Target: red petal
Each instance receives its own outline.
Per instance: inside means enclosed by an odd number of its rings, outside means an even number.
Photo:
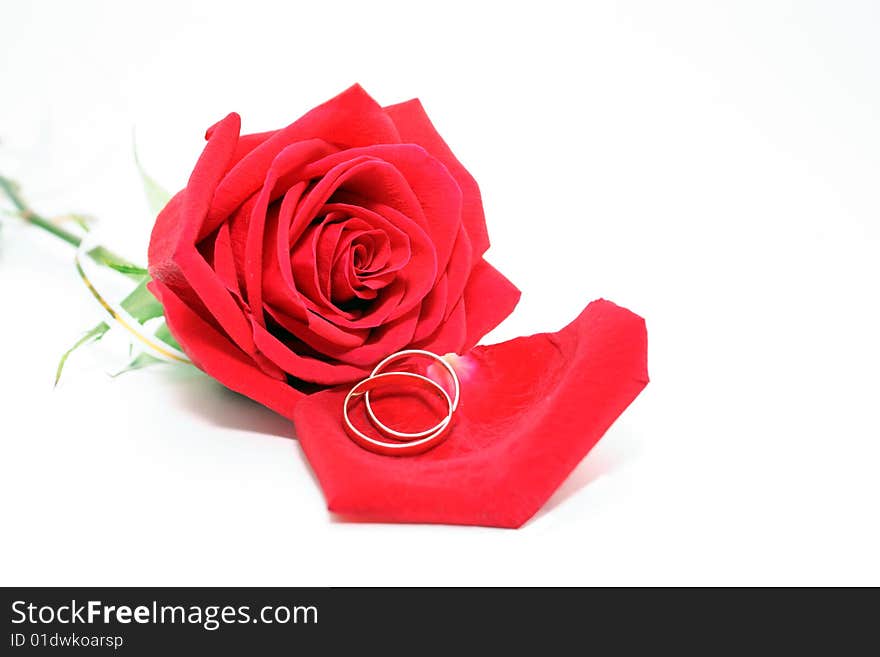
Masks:
[[[327,177],[336,169],[347,168],[364,160],[373,161],[373,168],[380,167],[389,181],[384,185],[369,179],[368,185],[353,179],[346,182],[346,192],[363,198],[358,204],[370,207],[370,202],[379,202],[390,205],[420,225],[431,238],[437,253],[437,264],[440,269],[445,270],[462,220],[462,194],[457,182],[442,163],[419,146],[410,144],[382,144],[373,146],[352,149],[327,156],[304,170],[304,175],[310,178]],[[321,204],[327,201],[316,192],[326,184],[323,178],[312,192]]]
[[[165,316],[172,333],[195,365],[225,386],[264,405],[285,417],[291,418],[294,406],[305,395],[292,387],[284,380],[270,377],[246,355],[213,327],[202,319],[163,284],[154,280],[149,284],[149,288],[163,305]]]
[[[470,350],[487,333],[497,326],[512,313],[520,298],[521,292],[502,274],[485,260],[481,260],[473,269],[467,282],[463,297],[466,311],[467,335],[463,351]],[[487,303],[488,298],[491,302]]]
[[[227,288],[196,248],[195,238],[210,206],[217,184],[224,174],[234,153],[238,140],[240,119],[234,112],[213,127],[210,138],[191,175],[186,188],[159,214],[151,235],[148,257],[151,276],[175,290],[183,286],[183,278],[230,338],[240,347],[249,353],[253,353],[254,346],[249,323]]]
[[[254,322],[254,339],[261,353],[272,362],[286,372],[304,381],[315,382],[321,385],[333,385],[360,379],[369,375],[369,369],[333,363],[307,356],[300,355],[283,343],[260,324]],[[286,415],[291,415],[289,410]]]
[[[460,186],[463,195],[462,204],[463,222],[473,245],[475,257],[481,255],[489,248],[489,241],[479,188],[473,177],[458,160],[432,124],[419,100],[415,99],[384,108],[394,122],[400,134],[401,141],[418,144],[443,163]]]
[[[323,140],[343,147],[355,147],[387,143],[396,143],[400,141],[396,127],[378,104],[358,85],[354,85],[342,93],[313,109],[286,128],[265,134],[266,138],[259,142],[263,134],[247,141],[258,143],[238,161],[218,187],[216,196],[203,231],[203,236],[215,229],[218,222],[231,212],[249,196],[262,188],[265,173],[276,156],[285,148],[295,142],[313,139]]]
[[[435,330],[425,337],[417,336],[414,346],[441,354],[449,352],[465,353],[474,347],[481,338],[509,316],[520,299],[521,293],[511,282],[486,261],[481,259],[474,267],[467,281],[462,299],[452,307],[449,316]]]
[[[248,302],[258,322],[264,323],[264,318],[261,310],[263,306],[263,250],[266,243],[265,227],[270,204],[273,199],[284,194],[276,194],[276,187],[283,176],[302,167],[309,161],[325,151],[326,145],[317,139],[295,143],[285,148],[273,161],[266,175],[264,186],[260,191],[250,216],[245,247],[245,262],[244,279]]]
[[[467,311],[464,300],[460,299],[451,308],[449,314],[432,334],[426,339],[413,344],[414,348],[427,350],[439,354],[456,353],[454,354],[465,353],[464,345],[467,338]]]
[[[347,389],[336,389],[309,396],[297,405],[294,415],[297,435],[323,489],[330,510],[356,520],[387,522],[423,522],[511,527],[521,526],[538,510],[647,383],[647,335],[642,318],[605,300],[592,302],[575,321],[557,333],[535,335],[473,350],[455,365],[461,376],[462,396],[454,427],[444,443],[427,453],[411,457],[380,456],[360,448],[346,436],[341,420],[341,406]],[[394,415],[382,420],[394,426]]]

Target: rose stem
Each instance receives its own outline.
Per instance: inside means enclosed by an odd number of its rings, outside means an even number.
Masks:
[[[30,209],[19,194],[14,183],[10,180],[0,175],[0,185],[7,196],[16,208],[22,219],[56,236],[74,246],[77,247],[81,244],[82,238],[69,231],[68,231],[49,220],[37,214]]]
[[[54,235],[75,247],[79,247],[82,241],[81,237],[63,228],[33,211],[23,199],[19,193],[15,184],[0,174],[0,187],[16,208],[20,217],[24,220]],[[137,269],[137,266],[118,256],[102,246],[97,246],[88,252],[89,256],[97,262],[103,264],[110,262],[116,263]]]

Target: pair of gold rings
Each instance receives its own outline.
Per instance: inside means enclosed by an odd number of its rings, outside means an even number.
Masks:
[[[420,454],[438,445],[446,438],[460,399],[460,384],[454,368],[443,358],[429,351],[414,349],[408,349],[390,355],[377,364],[368,377],[355,385],[346,396],[343,406],[343,419],[348,434],[355,443],[368,450],[382,455],[404,456]],[[415,386],[436,393],[447,403],[447,414],[434,426],[418,432],[403,432],[391,428],[378,419],[371,403],[370,392],[382,388],[403,385]],[[414,357],[430,358],[440,364],[450,376],[455,390],[452,395],[434,380],[423,375],[406,371],[386,371],[390,364]],[[374,438],[355,427],[350,418],[349,411],[352,400],[363,394],[366,414],[374,427],[386,440]]]

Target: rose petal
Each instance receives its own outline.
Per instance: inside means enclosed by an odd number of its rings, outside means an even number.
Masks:
[[[457,236],[446,271],[447,283],[448,287],[447,291],[449,303],[447,305],[447,316],[451,311],[451,306],[461,297],[473,265],[473,251],[467,231],[461,226]]]
[[[297,354],[274,336],[263,326],[255,322],[253,324],[255,342],[262,353],[280,368],[291,375],[309,382],[325,385],[333,385],[363,378],[369,375],[369,369],[346,365],[342,365]]]
[[[642,318],[605,300],[592,302],[577,319],[557,333],[535,335],[473,350],[455,365],[461,376],[462,398],[451,433],[443,445],[413,458],[376,455],[355,445],[342,428],[341,407],[347,388],[316,393],[299,403],[294,414],[297,435],[324,492],[330,510],[356,520],[386,522],[422,522],[514,527],[522,525],[538,510],[647,383],[647,335]],[[393,415],[382,420],[395,427]]]
[[[292,216],[307,186],[304,181],[288,189],[278,211],[267,215],[266,236],[267,243],[264,251],[263,274],[263,291],[266,302],[287,316],[304,322],[308,313],[304,300],[301,296],[293,277],[290,255],[289,228]]]
[[[213,327],[202,319],[173,293],[168,287],[155,280],[148,287],[163,305],[166,320],[173,335],[196,366],[225,386],[264,405],[285,417],[292,418],[293,409],[304,394],[292,387],[285,381],[269,376],[244,353]]]
[[[449,316],[441,323],[436,315],[420,319],[420,325],[414,338],[416,347],[439,353],[455,352],[464,353],[471,349],[487,333],[503,321],[513,310],[519,301],[521,293],[511,282],[482,258],[474,267],[467,281],[462,298],[451,308]],[[436,329],[427,336],[422,330],[423,323],[433,322]],[[431,307],[423,304],[423,313],[431,313]],[[487,303],[486,299],[491,299],[491,303]]]
[[[380,198],[397,206],[393,207],[371,202],[365,196],[360,204],[364,209],[363,217],[368,220],[370,213],[378,213],[410,237],[410,262],[388,286],[367,312],[353,319],[337,312],[327,303],[322,304],[318,296],[312,293],[310,308],[327,320],[347,329],[374,328],[408,314],[430,290],[435,279],[439,249],[426,228],[433,220],[436,225],[432,230],[436,234],[444,234],[442,214],[456,210],[459,193],[455,184],[439,163],[433,160],[419,147],[407,146],[392,158],[403,162],[426,158],[433,162],[417,186],[424,186],[432,176],[440,176],[433,182],[450,194],[442,211],[437,208],[439,200],[435,197],[430,215],[423,212],[424,199],[416,196],[408,181],[392,163],[367,155],[351,156],[356,152],[366,152],[372,149],[352,149],[344,157],[330,156],[305,168],[303,175],[308,177],[321,176],[319,180],[299,204],[290,223],[290,241],[299,241],[320,209],[336,205],[331,199],[351,201],[351,197],[381,191]],[[307,268],[314,274],[311,256],[296,250],[294,264],[299,256],[300,276],[293,277],[303,287],[302,268]],[[443,246],[448,260],[452,246],[450,242]],[[308,284],[313,291],[319,289],[320,281]],[[388,155],[393,152],[376,146],[378,152]]]
[[[370,329],[342,329],[316,312],[308,311],[305,322],[299,322],[290,318],[285,318],[292,321],[283,324],[285,328],[310,347],[332,358],[339,352],[345,352],[352,349],[358,349],[364,344],[370,333]],[[267,305],[267,310],[271,310]]]
[[[231,162],[233,166],[255,149],[261,145],[278,132],[278,130],[265,131],[267,132],[246,134],[240,136]],[[216,126],[216,125],[207,130],[205,136],[206,141],[210,139]]]
[[[411,343],[418,319],[420,309],[416,307],[403,316],[371,330],[367,339],[363,344],[356,348],[334,353],[333,357],[341,362],[359,366],[366,366],[374,364],[390,353],[400,350]]]
[[[251,213],[248,228],[245,253],[244,274],[247,298],[254,315],[258,322],[263,323],[263,254],[267,239],[265,228],[270,203],[287,192],[290,185],[281,182],[282,178],[302,169],[311,161],[324,152],[324,143],[318,140],[296,142],[282,150],[273,161],[266,175],[266,179]],[[270,250],[269,257],[275,256]],[[298,189],[296,184],[293,189]]]
[[[448,284],[445,272],[440,278],[435,286],[422,302],[420,310],[420,315],[417,328],[413,338],[417,342],[423,341],[436,331],[445,313],[448,300]]]
[[[354,86],[310,111],[292,124],[271,134],[236,164],[218,187],[216,197],[202,233],[203,236],[213,231],[218,223],[248,197],[262,187],[265,173],[276,156],[285,148],[295,142],[313,139],[319,139],[327,142],[327,147],[333,149],[388,143],[400,143],[399,135],[393,122],[359,84]]]
[[[368,159],[374,162],[372,167],[358,167],[356,175],[350,173],[344,187],[346,192],[360,196],[369,201],[379,202],[391,206],[419,224],[429,235],[437,253],[437,265],[440,270],[445,270],[461,225],[462,194],[458,184],[443,164],[416,144],[383,144],[332,154],[306,168],[306,174],[310,177],[324,176],[341,165],[354,169],[348,163]]]
[[[465,353],[464,345],[467,338],[467,313],[466,304],[462,298],[450,308],[449,314],[428,338],[414,343],[413,347],[433,352],[438,354],[457,353]],[[482,301],[482,305],[492,305]]]
[[[151,236],[149,252],[150,272],[152,277],[174,288],[182,287],[183,278],[195,292],[210,314],[237,345],[250,355],[255,351],[248,321],[227,288],[196,248],[195,237],[210,205],[216,185],[226,170],[236,147],[240,122],[239,115],[232,113],[214,127],[210,139],[196,165],[185,189],[179,196],[181,201],[168,204],[158,217]]]
[[[432,124],[419,100],[414,99],[384,108],[394,122],[400,134],[401,141],[418,144],[444,164],[457,182],[462,192],[462,219],[474,248],[474,255],[478,257],[488,249],[489,241],[479,188],[473,177],[458,160]]]
[[[241,299],[241,288],[235,265],[231,241],[229,224],[227,222],[219,227],[213,247],[213,254],[212,265],[217,274],[227,287],[237,298]]]
[[[482,337],[497,326],[512,313],[521,296],[521,291],[487,261],[481,260],[473,269],[465,287],[463,298],[466,310],[467,336],[461,352],[466,352],[476,345]],[[486,299],[491,299],[491,303],[486,303]]]

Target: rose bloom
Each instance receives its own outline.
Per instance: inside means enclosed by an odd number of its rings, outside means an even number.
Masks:
[[[300,397],[321,387],[353,382],[365,377],[380,359],[405,347],[464,354],[513,310],[520,292],[482,257],[489,244],[478,186],[433,128],[418,99],[382,108],[357,84],[281,130],[240,136],[240,116],[231,114],[207,131],[207,144],[184,190],[175,195],[156,220],[149,249],[150,288],[163,305],[169,330],[195,364],[220,382],[290,418]]]

